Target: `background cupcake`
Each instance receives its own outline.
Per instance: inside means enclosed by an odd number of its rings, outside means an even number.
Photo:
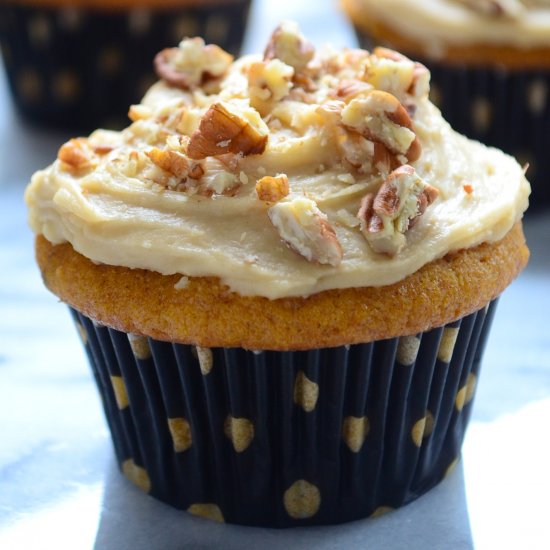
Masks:
[[[65,0],[7,0],[0,3],[0,43],[12,93],[16,106],[29,120],[60,128],[89,131],[99,126],[120,128],[125,125],[128,105],[139,100],[155,79],[150,61],[161,48],[177,45],[184,36],[202,36],[208,42],[219,44],[233,54],[238,54],[245,30],[251,0],[163,0],[158,2],[119,0],[83,0],[76,2]]]
[[[392,51],[383,56],[357,50],[328,51],[321,57],[291,22],[276,28],[262,56],[232,62],[223,51],[193,38],[156,58],[161,80],[129,114],[134,124],[120,133],[99,131],[61,146],[56,163],[35,175],[27,193],[31,224],[37,235],[37,259],[47,286],[70,306],[100,390],[121,471],[142,490],[174,506],[217,521],[278,527],[337,523],[380,514],[413,500],[439,482],[457,464],[496,298],[526,264],[528,254],[520,223],[530,187],[514,159],[452,133],[428,100],[428,70]]]
[[[432,73],[432,98],[455,129],[471,137],[500,148],[517,157],[519,162],[529,164],[529,176],[533,185],[531,207],[550,204],[550,193],[547,182],[550,177],[550,160],[547,153],[550,143],[550,105],[548,98],[550,79],[550,4],[544,0],[509,0],[487,1],[453,0],[431,0],[420,2],[405,0],[376,1],[372,0],[342,0],[342,6],[354,24],[361,46],[370,48],[380,44],[393,47],[425,63]]]

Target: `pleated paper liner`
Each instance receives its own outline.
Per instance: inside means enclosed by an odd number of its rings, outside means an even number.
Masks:
[[[296,352],[252,351],[241,349],[208,349],[133,336],[102,326],[73,310],[72,314],[81,335],[99,389],[121,471],[142,490],[174,507],[215,520],[247,525],[281,527],[340,523],[369,516],[406,504],[436,485],[457,460],[470,414],[481,359],[495,307],[494,303],[460,320],[422,334],[364,344]]]
[[[498,148],[515,157],[521,165],[528,164],[527,177],[531,184],[530,209],[550,206],[550,108],[550,70],[508,70],[504,67],[494,68],[469,68],[465,66],[450,65],[412,55],[414,59],[426,65],[431,73],[431,87],[430,98],[441,110],[444,117],[456,131],[488,145]],[[361,47],[370,50],[376,45],[365,33],[356,27],[356,33]]]
[[[116,11],[101,11],[73,6],[52,7],[21,5],[14,0],[0,1],[0,43],[9,83],[15,103],[21,113],[30,121],[63,129],[87,132],[99,127],[122,128],[128,125],[127,112],[130,104],[138,103],[148,88],[157,79],[154,74],[152,61],[156,53],[166,47],[176,46],[184,36],[202,36],[207,43],[215,43],[233,54],[239,53],[247,22],[250,0],[225,1],[218,4],[198,0],[193,4],[186,1],[183,6],[163,9],[155,7]]]

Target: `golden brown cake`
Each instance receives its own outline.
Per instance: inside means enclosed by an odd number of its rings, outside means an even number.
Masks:
[[[46,286],[71,308],[100,390],[122,472],[141,489],[177,507],[216,520],[249,525],[284,526],[336,523],[378,514],[413,500],[448,475],[458,458],[497,297],[524,268],[528,258],[521,222],[530,190],[522,167],[511,157],[456,134],[428,99],[430,74],[424,66],[390,50],[316,50],[292,22],[284,22],[274,31],[263,54],[235,59],[220,48],[193,37],[158,53],[154,63],[160,79],[128,113],[132,123],[122,132],[99,130],[63,144],[53,165],[35,174],[26,192],[39,266]]]

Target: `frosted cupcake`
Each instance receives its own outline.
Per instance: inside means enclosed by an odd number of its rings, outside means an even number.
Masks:
[[[250,0],[64,0],[3,0],[0,4],[0,44],[11,90],[18,110],[30,121],[55,127],[89,132],[96,127],[123,128],[128,105],[138,101],[155,80],[151,60],[161,48],[177,45],[183,36],[201,36],[207,41],[213,41],[234,54],[238,55],[245,30]]]
[[[194,38],[156,56],[156,66],[161,79],[129,113],[133,123],[121,133],[100,130],[62,145],[55,163],[35,175],[26,193],[39,263],[46,285],[71,308],[100,390],[122,472],[143,490],[176,507],[221,521],[277,527],[337,523],[379,514],[411,501],[438,483],[457,464],[496,299],[524,266],[528,256],[520,223],[530,190],[522,169],[511,157],[455,134],[428,99],[430,73],[422,66],[394,52],[353,50],[317,52],[293,23],[284,23],[274,31],[263,55],[232,60],[226,52]]]
[[[353,22],[362,46],[369,48],[378,45],[391,47],[424,62],[432,72],[432,98],[442,110],[444,116],[457,131],[511,153],[523,163],[529,163],[529,176],[533,186],[531,206],[550,205],[550,193],[547,182],[550,177],[550,161],[546,152],[550,146],[550,104],[547,99],[550,82],[550,1],[542,0],[430,0],[419,2],[408,0],[392,0],[381,2],[370,0],[342,0],[342,6]]]

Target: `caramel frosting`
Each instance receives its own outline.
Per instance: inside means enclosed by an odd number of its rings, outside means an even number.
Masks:
[[[426,52],[433,56],[443,55],[447,46],[492,45],[509,46],[525,49],[550,47],[550,2],[546,0],[424,0],[420,2],[416,0],[353,0],[365,18],[372,18],[381,22],[419,44],[425,44]]]
[[[31,228],[54,244],[69,242],[74,249],[95,262],[191,277],[213,276],[241,295],[275,298],[310,295],[328,289],[387,285],[403,279],[431,261],[457,250],[500,240],[524,214],[530,189],[523,170],[511,157],[454,133],[428,99],[429,73],[425,67],[382,47],[371,52],[351,49],[316,52],[293,23],[284,23],[274,32],[263,56],[247,56],[233,62],[227,53],[196,38],[184,40],[179,47],[161,51],[155,62],[161,79],[129,113],[132,123],[122,132],[97,130],[87,138],[73,139],[61,147],[56,162],[34,175],[26,193]]]

